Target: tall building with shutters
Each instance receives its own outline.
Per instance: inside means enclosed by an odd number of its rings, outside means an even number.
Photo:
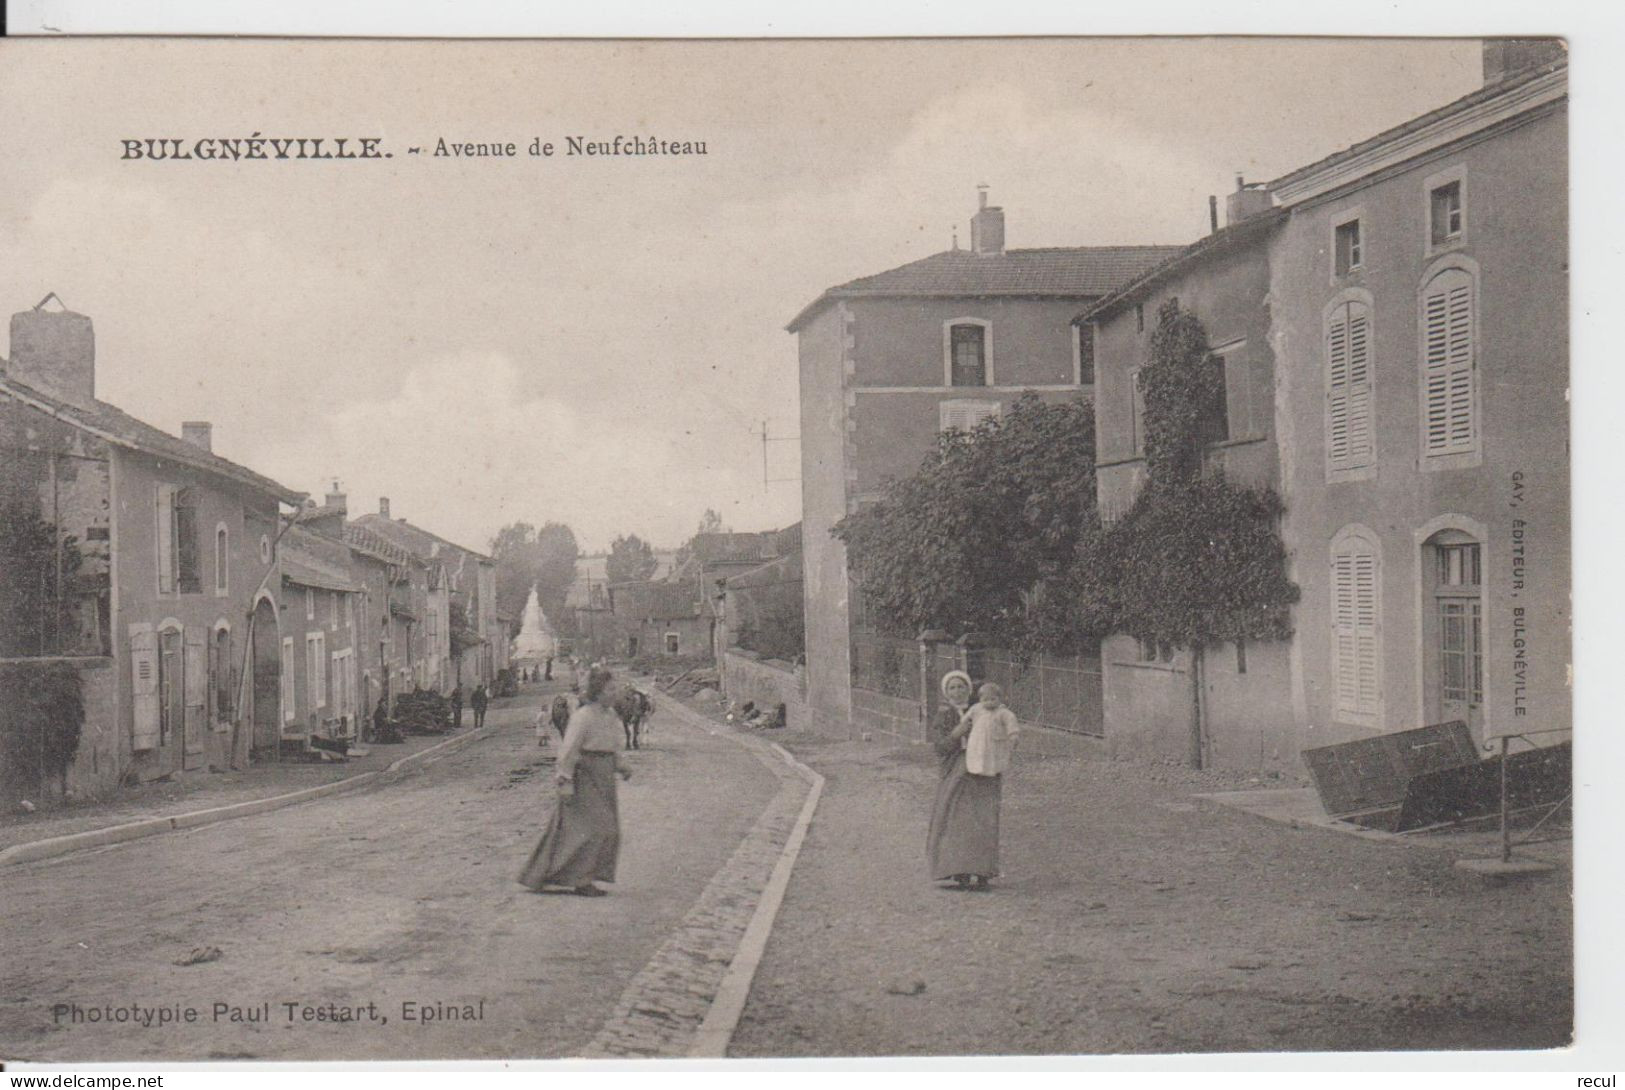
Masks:
[[[987,203],[985,192],[971,224],[971,244],[829,288],[792,320],[787,330],[798,336],[806,645],[809,704],[817,727],[845,735],[853,724],[852,639],[854,628],[862,628],[861,604],[851,594],[844,546],[829,533],[844,516],[880,496],[888,479],[910,476],[934,449],[943,430],[973,427],[1029,391],[1055,401],[1090,395],[1094,381],[1093,346],[1069,324],[1080,309],[1180,250],[1170,246],[1119,246],[1006,249],[1004,211]]]
[[[1568,414],[1567,63],[1558,43],[1490,41],[1485,46],[1485,84],[1471,95],[1273,181],[1269,186],[1287,218],[1269,241],[1271,333],[1278,355],[1276,396],[1286,537],[1302,598],[1295,615],[1293,703],[1305,747],[1450,720],[1465,720],[1480,741],[1499,733],[1566,727],[1570,719],[1570,536]]]
[[[209,423],[185,423],[180,438],[141,422],[95,396],[95,339],[90,318],[52,305],[53,297],[12,318],[10,358],[0,362],[0,576],[7,584],[0,620],[0,660],[24,672],[30,663],[68,664],[77,670],[85,714],[78,749],[64,780],[81,797],[135,781],[246,762],[253,737],[263,728],[274,737],[281,720],[281,644],[276,555],[280,505],[300,503],[305,496],[214,453]],[[29,789],[30,769],[0,768],[7,792]]]
[[[1196,679],[1190,653],[1114,635],[1102,645],[1105,738],[1115,753],[1182,760],[1191,751],[1192,693],[1200,693],[1202,761],[1217,767],[1299,770],[1302,749],[1435,723],[1463,720],[1481,743],[1499,734],[1565,728],[1570,722],[1566,62],[1555,43],[1487,43],[1481,90],[1265,185],[1241,187],[1229,199],[1229,223],[1079,315],[1096,343],[1097,489],[1103,518],[1120,517],[1144,484],[1143,405],[1137,381],[1160,304],[1173,297],[1203,320],[1227,396],[1206,419],[1206,465],[1243,484],[1276,488],[1286,506],[1280,529],[1300,593],[1290,641],[1207,648]]]

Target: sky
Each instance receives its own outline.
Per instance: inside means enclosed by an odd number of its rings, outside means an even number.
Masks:
[[[738,531],[781,527],[799,519],[796,343],[783,326],[825,288],[947,249],[955,229],[964,244],[980,183],[1006,211],[1009,247],[1189,243],[1207,231],[1207,196],[1232,190],[1236,174],[1265,181],[1474,90],[1481,80],[1478,43],[1446,40],[1078,39],[798,42],[388,42],[0,40],[0,137],[0,309],[25,310],[51,292],[96,322],[98,397],[177,435],[183,420],[211,420],[215,452],[317,496],[339,483],[357,514],[389,496],[393,514],[478,549],[506,522],[564,521],[590,551],[627,532],[669,548],[687,539],[709,507]],[[381,137],[394,158],[367,162],[158,162],[121,160],[122,139],[251,136]],[[621,135],[706,141],[705,158],[531,158],[530,141]],[[519,144],[518,158],[458,160],[430,156],[437,140]]]

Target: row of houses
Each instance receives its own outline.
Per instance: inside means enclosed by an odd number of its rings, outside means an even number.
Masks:
[[[8,602],[0,614],[0,662],[69,662],[78,668],[85,716],[78,752],[64,782],[78,794],[192,770],[236,767],[319,737],[354,739],[370,709],[416,687],[445,691],[490,682],[507,666],[510,619],[497,614],[493,559],[390,516],[387,498],[376,513],[350,519],[344,494],[334,491],[322,502],[213,453],[210,424],[188,421],[177,438],[95,397],[95,337],[91,319],[66,309],[54,295],[11,319],[10,357],[0,362],[0,540]],[[27,770],[7,769],[13,782]]]
[[[1265,184],[1239,183],[1209,235],[1186,246],[1005,249],[1003,210],[983,202],[972,222],[971,245],[828,289],[788,326],[800,341],[808,711],[827,730],[889,728],[869,721],[854,651],[865,625],[833,524],[879,496],[885,479],[910,474],[945,428],[973,426],[1028,391],[1050,400],[1090,396],[1096,417],[1098,506],[1107,521],[1126,513],[1146,479],[1140,369],[1148,362],[1157,309],[1170,298],[1202,319],[1226,395],[1205,423],[1207,467],[1282,496],[1290,576],[1301,589],[1290,640],[1189,652],[1114,635],[1099,650],[1099,732],[1114,752],[1178,759],[1190,753],[1193,691],[1202,715],[1201,760],[1217,767],[1295,769],[1302,749],[1442,721],[1465,720],[1477,737],[1567,727],[1570,714],[1566,58],[1554,41],[1486,41],[1481,90]]]
[[[729,593],[735,581],[753,573],[757,581],[789,560],[799,567],[800,523],[783,530],[759,532],[700,532],[680,550],[655,552],[656,567],[645,580],[612,582],[607,575],[607,557],[587,556],[578,561],[577,579],[565,597],[579,639],[591,658],[668,659],[717,656],[751,628],[753,616],[739,612],[750,599],[743,593]]]

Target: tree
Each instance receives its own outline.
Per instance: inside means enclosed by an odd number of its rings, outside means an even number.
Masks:
[[[531,588],[536,586],[543,613],[556,620],[561,616],[566,592],[574,579],[579,552],[574,533],[563,523],[548,522],[539,529],[526,522],[516,522],[501,528],[491,542],[491,552],[496,563],[497,609],[515,617],[522,613]]]
[[[606,578],[610,584],[648,580],[659,566],[652,546],[634,534],[625,536],[618,536],[613,540],[606,564]]]
[[[708,508],[704,514],[697,530],[698,534],[717,533],[726,532],[721,515],[713,509]]]
[[[1042,630],[1043,607],[1053,583],[1071,567],[1081,535],[1096,522],[1095,505],[1093,408],[1087,398],[1053,405],[1028,394],[1016,402],[1004,418],[987,420],[971,432],[949,431],[912,477],[890,483],[881,501],[842,520],[833,531],[847,546],[849,562],[871,621],[882,630],[912,636],[925,627],[980,632],[1013,646],[1033,647]]]
[[[1300,592],[1286,575],[1286,550],[1276,527],[1284,508],[1273,490],[1242,488],[1203,465],[1214,407],[1225,392],[1200,319],[1171,299],[1160,308],[1151,343],[1151,359],[1141,371],[1145,402],[1147,482],[1127,515],[1089,544],[1091,552],[1079,555],[1071,586],[1101,602],[1115,630],[1161,644],[1190,649],[1192,657],[1190,764],[1202,767],[1205,747],[1200,692],[1207,644],[1248,639],[1279,640],[1291,635],[1289,608]]]

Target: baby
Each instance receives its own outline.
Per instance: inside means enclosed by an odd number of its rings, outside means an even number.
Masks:
[[[981,686],[979,703],[967,710],[963,719],[969,722],[970,728],[966,741],[966,769],[970,774],[991,776],[1001,774],[1009,765],[1016,737],[1020,730],[1017,718],[1002,702],[1002,689],[997,684],[989,682]]]

